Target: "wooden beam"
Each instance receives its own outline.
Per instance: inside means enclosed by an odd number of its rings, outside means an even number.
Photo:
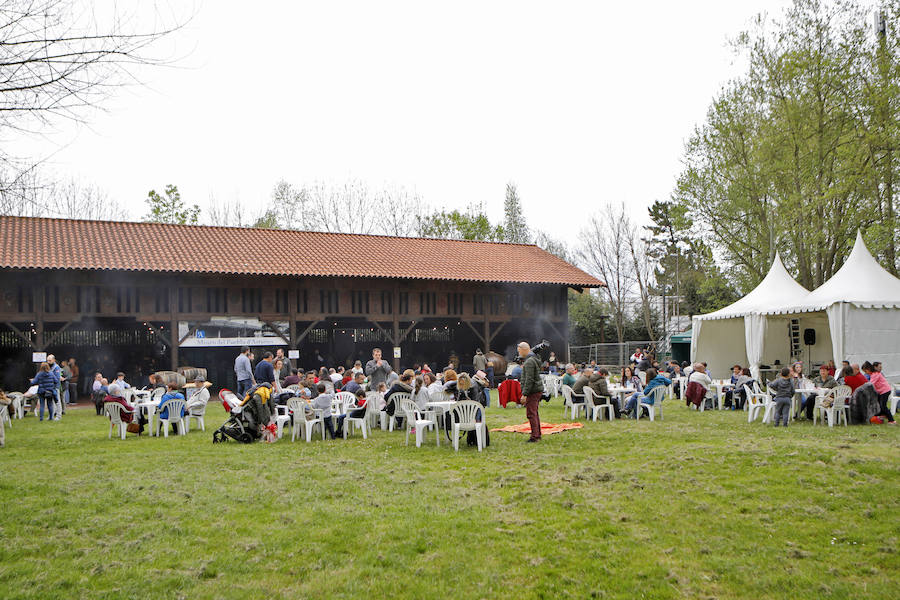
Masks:
[[[398,345],[404,341],[408,335],[414,328],[417,323],[416,321],[412,321],[412,322],[403,332],[400,336],[397,345]]]
[[[500,323],[500,324],[494,332],[489,335],[489,338],[488,343],[490,343],[503,328],[508,321],[504,321]]]
[[[279,337],[290,347],[291,341],[281,333],[280,329],[275,326],[272,322],[268,321],[263,322],[271,328],[277,335]]]
[[[65,323],[58,331],[54,332],[50,339],[46,342],[46,346],[49,347],[56,341],[60,334],[61,334],[73,324],[77,322],[76,320],[70,320]]]
[[[308,325],[297,337],[296,344],[298,345],[309,333],[313,328],[321,322],[320,320],[315,320]]]
[[[565,337],[560,331],[549,319],[543,318],[542,320],[546,322],[557,334],[560,338],[561,341],[566,341]]]
[[[392,335],[386,330],[376,321],[372,320],[371,323],[374,324],[377,329],[382,332],[382,333],[393,346],[394,344],[394,339]]]
[[[183,336],[179,339],[179,345],[182,343],[197,331],[198,327],[193,327],[195,328],[189,328],[188,332]]]
[[[481,340],[483,345],[487,346],[487,344],[483,335],[479,333],[475,327],[468,321],[462,321],[473,331],[477,338]]]
[[[29,337],[28,337],[14,325],[10,322],[3,323],[10,328],[15,334],[32,347],[33,350],[37,351],[38,349],[36,345],[32,341]]]
[[[165,334],[161,331],[155,328],[152,324],[148,322],[147,326],[157,337],[161,338],[164,342],[170,346],[172,346],[171,338],[170,338]]]

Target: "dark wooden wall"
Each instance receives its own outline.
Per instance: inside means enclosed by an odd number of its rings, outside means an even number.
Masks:
[[[560,358],[567,343],[567,287],[559,285],[482,283],[415,279],[404,280],[371,278],[234,276],[173,273],[145,273],[122,271],[0,270],[0,321],[38,352],[52,346],[56,335],[86,318],[130,318],[149,325],[172,349],[172,366],[178,366],[178,321],[204,321],[213,316],[252,317],[264,322],[287,321],[291,328],[286,340],[291,348],[297,348],[311,330],[332,319],[362,320],[381,330],[389,342],[399,347],[414,328],[430,320],[454,320],[463,328],[471,331],[486,352],[503,328],[519,329],[518,324],[529,325],[523,330],[552,332]]]

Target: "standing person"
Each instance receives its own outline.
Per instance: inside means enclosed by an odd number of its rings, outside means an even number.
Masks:
[[[55,393],[57,385],[57,380],[52,374],[50,366],[48,362],[41,363],[38,373],[30,382],[31,385],[38,385],[39,413],[39,420],[43,421],[45,405],[49,407],[49,420],[55,420]]]
[[[290,375],[291,367],[290,363],[286,357],[282,348],[277,348],[275,356],[275,360],[282,360],[282,365],[279,371],[276,372],[277,377],[279,380],[283,380]]]
[[[70,385],[72,373],[67,361],[63,361],[60,365],[61,371],[61,399],[64,407],[72,402],[70,396]]]
[[[63,414],[64,408],[61,402],[61,395],[62,375],[60,366],[56,363],[55,355],[51,354],[47,356],[47,362],[50,368],[51,376],[55,379],[54,396],[54,411],[51,418],[57,421],[61,419],[61,414]]]
[[[888,403],[893,390],[892,386],[887,380],[882,373],[882,362],[874,362],[870,367],[869,373],[871,382],[876,393],[877,393],[880,406],[880,412],[875,416],[883,417],[890,425],[896,425],[894,418],[890,411]]]
[[[234,367],[237,383],[237,394],[242,400],[249,389],[255,385],[250,359],[250,348],[244,345],[241,349],[240,354],[236,357]]]
[[[541,424],[539,414],[539,405],[543,391],[543,386],[540,376],[540,363],[527,342],[523,341],[517,345],[518,355],[524,359],[522,367],[522,393],[526,408],[526,414],[531,426],[531,435],[528,442],[538,442],[541,438]]]
[[[475,354],[473,358],[473,365],[476,371],[482,371],[486,372],[487,368],[487,359],[480,348],[477,348]]]
[[[0,408],[6,406],[8,412],[10,409],[11,401],[6,395],[3,390],[0,390]],[[4,419],[0,417],[0,448],[5,447],[5,426]]]
[[[793,374],[791,369],[787,367],[783,367],[780,373],[781,376],[771,383],[769,386],[773,394],[773,398],[775,405],[774,426],[778,427],[780,423],[787,428],[790,415],[791,405],[795,387]]]
[[[271,352],[265,352],[261,361],[257,364],[254,375],[256,385],[267,383],[274,388],[275,378],[275,372],[273,364],[274,357]]]
[[[69,380],[69,397],[70,403],[76,403],[78,398],[78,384],[80,375],[80,371],[75,358],[70,358],[68,361],[69,369],[71,373],[71,376]]]
[[[393,371],[388,362],[382,359],[382,352],[380,348],[375,348],[372,352],[372,360],[368,361],[365,367],[365,373],[369,379],[369,389],[377,389],[378,385],[382,383],[387,384],[388,375]]]

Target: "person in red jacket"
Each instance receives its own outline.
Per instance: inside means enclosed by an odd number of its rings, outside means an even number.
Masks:
[[[859,364],[853,364],[849,367],[845,367],[842,373],[844,380],[844,385],[851,387],[851,393],[857,391],[855,390],[868,382],[865,376],[860,371]]]

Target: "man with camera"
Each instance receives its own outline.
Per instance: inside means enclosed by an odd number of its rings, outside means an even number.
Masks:
[[[541,438],[541,426],[539,414],[539,405],[543,392],[543,386],[540,375],[540,361],[532,351],[530,346],[527,342],[523,341],[517,345],[518,355],[525,360],[522,365],[521,387],[526,409],[526,415],[531,427],[531,435],[528,442],[538,442]]]

